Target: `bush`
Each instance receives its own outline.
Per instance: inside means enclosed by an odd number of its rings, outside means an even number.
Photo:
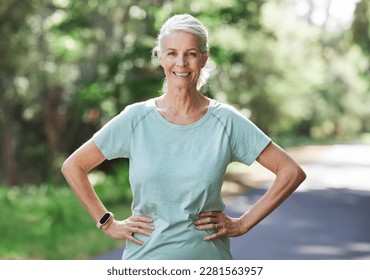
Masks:
[[[113,170],[112,174],[106,175],[101,172],[95,172],[89,175],[96,191],[99,196],[103,201],[107,201],[112,204],[119,204],[125,201],[130,201],[132,197],[129,182],[129,172],[127,166],[122,167],[117,165]]]
[[[0,203],[2,207],[2,212],[0,216],[1,231],[0,246],[0,259],[83,259],[103,253],[118,246],[123,246],[124,241],[112,240],[97,229],[90,216],[82,206],[73,192],[68,186],[58,187],[50,185],[42,185],[40,186],[12,187],[0,186]],[[122,170],[114,176],[104,176],[96,186],[96,190],[107,208],[115,212],[117,219],[123,219],[130,214],[130,193],[128,183],[128,170]]]

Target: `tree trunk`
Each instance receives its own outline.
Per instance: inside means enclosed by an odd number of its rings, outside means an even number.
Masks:
[[[12,106],[9,104],[2,104],[4,116],[2,127],[3,143],[2,148],[4,172],[4,178],[5,184],[12,186],[17,185],[19,182],[17,174],[16,149],[16,140],[14,136],[14,110],[12,110]]]
[[[53,163],[59,154],[60,150],[60,145],[64,131],[66,122],[64,116],[59,113],[59,107],[61,103],[62,99],[63,88],[59,86],[55,86],[51,91],[51,94],[48,96],[46,101],[44,115],[45,131],[49,145],[51,150],[52,159]]]

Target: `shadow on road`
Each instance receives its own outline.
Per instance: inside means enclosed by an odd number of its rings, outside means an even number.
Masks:
[[[340,189],[327,189],[309,190],[295,193],[273,213],[247,234],[237,238],[232,239],[232,248],[235,259],[266,259],[282,260],[289,259],[298,260],[343,259],[347,260],[354,259],[370,259],[370,220],[367,215],[370,211],[370,192],[366,191],[353,190],[348,188]],[[227,213],[232,216],[239,216],[264,194],[266,190],[260,189],[248,191],[248,195],[236,197],[228,203]]]

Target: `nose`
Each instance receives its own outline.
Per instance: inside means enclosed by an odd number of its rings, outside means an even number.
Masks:
[[[186,59],[184,55],[180,54],[177,56],[176,63],[176,65],[180,67],[184,66],[186,63]]]

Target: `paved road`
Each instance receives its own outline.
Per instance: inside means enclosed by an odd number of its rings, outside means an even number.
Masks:
[[[275,260],[283,260],[287,259],[296,260],[322,260],[329,259],[333,260],[370,259],[370,145],[350,144],[346,145],[336,145],[320,150],[320,154],[312,161],[302,165],[308,176],[306,180],[296,192],[282,205],[256,227],[244,236],[232,239],[231,243],[234,259]],[[266,192],[266,188],[252,189],[245,194],[237,196],[227,201],[226,212],[232,216],[239,216]],[[97,257],[97,259],[121,259],[122,249]]]

